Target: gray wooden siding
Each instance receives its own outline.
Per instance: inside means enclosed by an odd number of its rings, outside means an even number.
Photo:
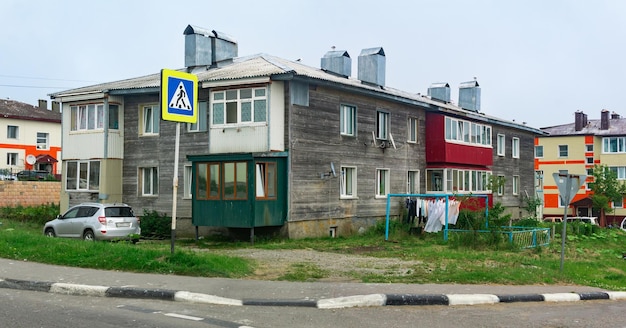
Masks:
[[[425,168],[424,123],[425,116],[424,110],[317,86],[309,88],[309,107],[291,105],[288,111],[290,126],[290,196],[290,221],[311,220],[334,218],[364,218],[385,216],[386,200],[375,198],[377,168],[389,168],[391,176],[391,193],[406,193],[407,170],[420,170],[422,177]],[[357,199],[340,199],[340,177],[320,179],[320,173],[329,172],[332,161],[338,173],[342,165],[357,167]],[[380,109],[390,112],[390,130],[395,140],[397,149],[387,148],[383,150],[372,145],[372,133],[376,126],[376,112]],[[357,106],[357,132],[355,137],[340,135],[340,104]],[[419,118],[418,144],[407,144],[407,121],[409,116]],[[401,200],[396,198],[392,204],[396,213]],[[423,181],[419,182],[423,191]]]

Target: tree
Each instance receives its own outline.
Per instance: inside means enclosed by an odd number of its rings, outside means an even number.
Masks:
[[[592,193],[591,196],[593,207],[600,210],[600,226],[606,226],[606,222],[605,213],[612,210],[611,206],[611,202],[617,202],[621,201],[626,193],[626,186],[618,181],[616,172],[606,165],[594,165],[593,172],[594,182],[590,185]]]

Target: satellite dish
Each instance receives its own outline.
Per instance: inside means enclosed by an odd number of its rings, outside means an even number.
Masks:
[[[35,164],[36,160],[36,157],[33,155],[31,154],[27,156],[26,159],[27,164],[31,165]]]
[[[331,174],[332,172],[333,177],[336,177],[336,173],[335,169],[334,164],[332,161],[330,164],[331,170]]]

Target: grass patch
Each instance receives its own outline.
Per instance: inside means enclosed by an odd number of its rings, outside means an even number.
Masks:
[[[384,240],[384,231],[377,227],[360,236],[329,238],[286,239],[274,238],[257,239],[254,243],[232,241],[223,237],[207,238],[199,240],[183,239],[176,240],[176,253],[170,254],[170,240],[143,240],[136,245],[126,242],[99,242],[91,243],[80,240],[44,238],[40,223],[19,220],[10,220],[0,217],[0,257],[14,259],[68,266],[111,270],[210,277],[244,278],[254,275],[255,262],[236,257],[219,255],[219,250],[238,249],[310,249],[323,252],[358,255],[381,258],[394,258],[417,263],[400,274],[394,273],[394,267],[375,273],[355,270],[348,273],[334,273],[314,263],[299,262],[290,266],[278,279],[292,281],[315,281],[339,274],[360,282],[385,283],[428,283],[532,285],[537,284],[577,284],[615,290],[626,290],[626,261],[622,258],[626,250],[626,233],[616,229],[599,229],[579,235],[572,230],[566,243],[564,270],[560,271],[561,240],[558,232],[550,245],[533,249],[520,249],[500,244],[477,247],[443,242],[442,233],[413,235],[407,227],[393,223],[388,242]]]

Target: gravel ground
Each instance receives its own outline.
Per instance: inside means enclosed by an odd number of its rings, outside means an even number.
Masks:
[[[368,274],[402,276],[409,275],[417,269],[423,271],[424,263],[420,261],[408,261],[392,258],[381,258],[350,254],[349,255],[303,249],[291,250],[236,249],[232,250],[211,250],[215,253],[240,257],[254,260],[258,265],[253,275],[248,277],[249,279],[270,280],[276,280],[288,273],[293,272],[297,266],[320,269],[324,277],[315,281],[351,282],[361,282],[359,277]]]

